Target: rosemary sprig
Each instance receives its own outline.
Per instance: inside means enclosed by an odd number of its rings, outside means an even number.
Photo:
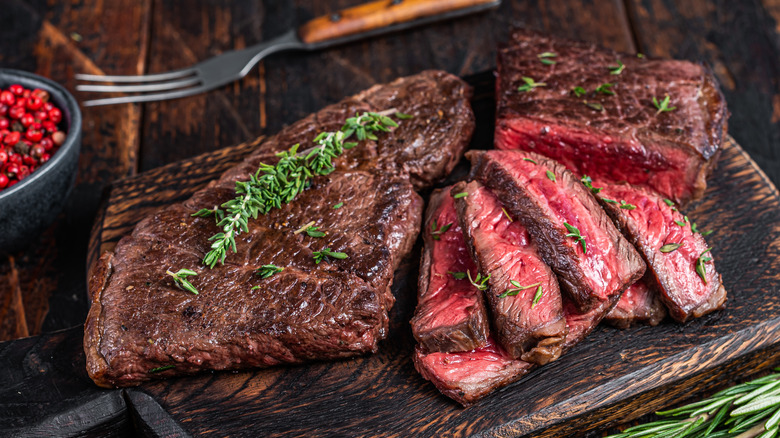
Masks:
[[[656,114],[660,114],[662,112],[672,111],[676,109],[675,105],[674,107],[669,107],[670,100],[670,96],[667,94],[663,100],[659,102],[656,97],[652,98],[653,103],[657,110]]]
[[[181,269],[175,273],[171,272],[170,270],[166,270],[166,274],[170,275],[173,279],[175,283],[179,288],[190,292],[196,295],[199,294],[198,290],[193,286],[191,282],[186,279],[190,276],[195,276],[199,275],[196,272],[189,269]]]
[[[527,286],[522,286],[518,281],[514,280],[510,280],[510,283],[513,287],[508,288],[503,294],[498,295],[498,298],[504,298],[508,296],[514,296],[518,295],[521,291],[532,288],[537,287],[541,288],[541,281]]]
[[[484,290],[488,288],[487,281],[490,279],[491,275],[484,277],[478,272],[475,279],[472,278],[469,271],[466,271],[466,275],[471,284],[479,290]]]
[[[433,240],[440,240],[441,235],[447,231],[453,224],[453,223],[446,224],[439,227],[435,219],[431,222],[431,234]]]
[[[575,227],[571,225],[564,221],[564,225],[569,232],[565,237],[574,237],[576,241],[580,243],[583,249],[583,253],[587,253],[586,243],[584,239],[579,230]]]
[[[706,276],[706,272],[705,268],[704,263],[712,261],[712,257],[704,256],[711,251],[712,247],[710,247],[703,251],[697,259],[695,263],[695,269],[697,274],[698,274],[705,284],[707,284]]]
[[[518,87],[517,91],[523,92],[527,92],[531,91],[535,88],[539,87],[543,87],[548,84],[540,82],[535,82],[535,80],[529,77],[522,77],[524,84]]]
[[[239,196],[221,205],[226,214],[218,221],[218,226],[222,227],[222,231],[211,237],[211,249],[204,258],[203,263],[212,268],[218,263],[224,264],[229,248],[236,252],[236,236],[247,231],[249,218],[256,219],[259,214],[265,214],[274,208],[281,208],[282,204],[289,203],[309,186],[311,178],[317,175],[326,175],[335,170],[332,160],[358,143],[346,141],[354,136],[358,141],[377,139],[377,133],[388,132],[398,124],[387,116],[398,112],[394,109],[378,113],[368,112],[347,119],[340,130],[332,132],[322,132],[313,139],[315,147],[298,153],[299,145],[295,145],[288,150],[277,154],[279,160],[276,165],[261,164],[255,174],[251,175],[249,181],[237,181],[235,192]],[[215,209],[210,212],[199,210],[202,215],[213,214],[219,218],[223,210]],[[340,202],[332,208],[339,208],[344,204]]]
[[[260,276],[262,279],[268,278],[284,270],[284,268],[272,264],[268,264],[262,266],[256,270],[255,274]]]
[[[775,437],[780,431],[780,374],[774,373],[721,391],[706,399],[677,408],[655,413],[663,419],[632,427],[618,434],[612,435],[606,438],[635,438],[686,437],[690,438],[707,437]]]
[[[224,219],[224,211],[215,206],[211,209],[203,208],[190,216],[197,217],[206,217],[214,215],[217,223]]]
[[[337,259],[345,259],[348,257],[346,253],[333,251],[328,247],[327,247],[320,251],[313,252],[313,257],[317,265],[324,260],[326,260],[330,257]]]

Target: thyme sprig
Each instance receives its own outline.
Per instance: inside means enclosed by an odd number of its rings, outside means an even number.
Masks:
[[[481,273],[477,272],[476,278],[471,278],[470,271],[466,270],[466,275],[471,284],[479,290],[486,290],[488,287],[487,281],[490,279],[491,275],[488,275],[484,278]]]
[[[166,270],[166,274],[171,276],[176,284],[179,288],[197,295],[199,294],[198,290],[195,287],[191,282],[186,279],[190,276],[195,276],[199,275],[196,272],[189,269],[179,269],[176,273]]]
[[[617,65],[612,66],[608,66],[608,70],[609,69],[611,74],[614,75],[620,75],[623,71],[625,69],[625,65],[618,59],[617,61],[616,59]]]
[[[509,296],[514,296],[518,295],[521,291],[532,288],[537,287],[541,289],[541,281],[527,286],[522,286],[518,281],[514,280],[510,280],[510,283],[513,287],[508,288],[505,292],[499,295],[498,298],[503,298]]]
[[[536,56],[539,58],[540,62],[546,65],[553,65],[557,62],[549,58],[553,58],[557,57],[557,54],[552,52],[544,52]]]
[[[300,145],[296,144],[287,151],[276,153],[280,160],[274,165],[261,163],[256,173],[250,176],[249,181],[237,181],[235,190],[237,197],[221,205],[225,214],[219,208],[208,211],[201,210],[194,215],[214,215],[220,219],[218,224],[223,231],[214,235],[208,240],[212,241],[211,248],[204,258],[203,263],[212,268],[218,263],[223,264],[230,249],[236,252],[236,237],[243,232],[248,232],[248,223],[250,219],[256,219],[259,214],[265,214],[274,208],[281,208],[282,204],[289,203],[310,185],[310,179],[317,175],[326,175],[334,171],[333,159],[341,155],[345,150],[356,146],[358,142],[346,141],[354,136],[358,141],[369,140],[377,140],[377,133],[389,132],[391,128],[398,127],[397,123],[388,116],[393,114],[400,119],[408,116],[393,109],[381,112],[366,112],[347,119],[340,130],[332,132],[322,132],[313,139],[315,146],[302,152],[298,151]],[[341,203],[333,208],[341,207]]]
[[[705,263],[712,261],[712,257],[707,256],[705,255],[711,251],[712,247],[710,247],[703,251],[697,259],[695,263],[695,270],[705,284],[707,284],[706,276],[706,272],[704,264]]]
[[[255,274],[260,276],[263,279],[268,278],[284,270],[284,268],[272,264],[268,264],[262,266],[255,271]]]
[[[526,77],[522,77],[524,84],[518,87],[517,91],[524,92],[528,92],[533,90],[534,88],[546,86],[548,84],[541,82],[535,82],[534,78]]]
[[[662,112],[666,112],[675,110],[676,106],[669,107],[670,101],[670,96],[667,94],[664,99],[659,102],[656,97],[652,98],[653,103],[657,110],[656,114],[660,114]]]
[[[431,235],[433,240],[440,240],[441,235],[445,233],[454,223],[449,223],[444,225],[438,226],[437,221],[434,219],[431,224]]]
[[[612,435],[607,438],[701,437],[776,437],[780,431],[780,374],[774,373],[721,391],[706,399],[677,408],[655,413],[663,419],[632,427],[618,434]]]
[[[585,175],[581,178],[581,182],[594,194],[598,194],[602,189],[603,188],[594,187],[592,184],[592,178],[587,175]]]
[[[586,243],[584,239],[579,230],[575,227],[571,225],[564,221],[564,225],[569,232],[569,233],[564,236],[569,237],[574,237],[576,241],[580,243],[583,249],[583,253],[586,254],[587,252]]]

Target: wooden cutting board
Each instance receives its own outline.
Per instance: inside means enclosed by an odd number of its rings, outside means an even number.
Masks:
[[[780,194],[740,146],[728,138],[704,199],[690,206],[685,213],[703,229],[716,230],[707,238],[729,294],[727,309],[682,325],[667,320],[657,327],[638,327],[623,331],[602,326],[563,357],[465,410],[446,398],[416,372],[411,359],[414,343],[408,322],[415,306],[418,248],[396,273],[394,286],[397,302],[391,313],[391,332],[376,354],[351,360],[234,373],[222,372],[155,382],[124,390],[102,390],[84,381],[84,352],[70,345],[71,357],[58,359],[50,352],[81,339],[76,331],[58,333],[38,342],[21,340],[0,345],[0,368],[26,366],[25,347],[39,357],[68,362],[73,365],[56,369],[92,407],[99,396],[132,413],[136,425],[151,436],[379,436],[576,436],[588,430],[630,419],[685,399],[727,381],[761,371],[780,360]],[[149,212],[173,202],[183,200],[251,151],[259,140],[192,158],[118,182],[110,190],[102,216],[97,219],[90,244],[90,261],[112,246]],[[478,127],[471,147],[484,148],[492,144],[493,116],[493,76],[489,73],[467,78],[475,87],[474,103]],[[25,386],[37,381],[27,373],[10,373],[0,395],[22,400],[8,388],[15,384]],[[106,412],[100,427],[123,422]],[[71,403],[71,417],[83,408]],[[454,176],[466,171],[463,163]],[[11,402],[0,401],[0,411]]]

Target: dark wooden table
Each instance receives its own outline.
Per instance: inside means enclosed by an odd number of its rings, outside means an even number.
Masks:
[[[505,39],[512,25],[541,29],[555,35],[597,42],[616,50],[708,62],[723,87],[732,114],[728,130],[776,184],[780,183],[780,0],[713,1],[699,0],[505,1],[498,11],[340,47],[318,53],[274,55],[255,68],[245,79],[210,93],[174,101],[84,109],[84,137],[76,186],[56,224],[32,241],[26,250],[0,260],[0,341],[29,336],[82,324],[87,313],[86,282],[87,241],[106,186],[111,182],[185,158],[268,134],[322,107],[369,86],[429,68],[443,69],[462,76],[494,68],[496,45]],[[0,66],[32,71],[52,78],[74,91],[74,73],[138,74],[184,67],[218,53],[261,42],[315,16],[360,3],[356,0],[286,1],[132,0],[61,2],[0,0]],[[87,95],[74,93],[81,100]]]

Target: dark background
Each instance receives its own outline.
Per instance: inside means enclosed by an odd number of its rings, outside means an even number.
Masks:
[[[108,183],[188,157],[274,132],[311,112],[369,86],[429,68],[443,69],[464,76],[494,68],[496,45],[505,39],[511,26],[522,26],[598,43],[625,52],[702,61],[711,66],[721,84],[732,114],[728,130],[777,185],[780,175],[780,0],[713,1],[629,0],[621,1],[504,1],[500,10],[315,53],[276,54],[265,60],[243,80],[209,93],[174,101],[84,109],[84,137],[77,184],[56,224],[29,243],[29,249],[0,259],[0,341],[83,324],[88,306],[86,295],[86,257],[89,232]],[[120,0],[42,1],[0,0],[0,66],[28,70],[54,79],[74,91],[74,73],[140,74],[184,67],[227,50],[241,48],[269,39],[309,19],[362,2],[353,0],[293,1]],[[87,94],[73,93],[82,101]]]

